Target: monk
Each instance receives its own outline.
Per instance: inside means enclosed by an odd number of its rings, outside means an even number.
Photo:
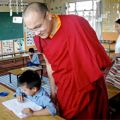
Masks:
[[[104,79],[103,70],[111,64],[111,62],[98,40],[95,32],[89,24],[85,19],[79,16],[73,15],[54,15],[49,13],[46,4],[35,2],[28,5],[24,11],[23,18],[24,22],[28,29],[34,32],[36,36],[35,38],[35,44],[37,48],[44,56],[46,62],[48,74],[50,80],[51,90],[51,94],[53,98],[56,96],[60,109],[60,115],[66,119],[73,119],[77,120],[90,119],[107,119],[107,93]]]

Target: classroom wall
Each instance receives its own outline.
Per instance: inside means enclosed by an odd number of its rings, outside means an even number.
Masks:
[[[68,4],[66,3],[71,2],[75,2],[79,1],[77,2],[82,1],[89,1],[87,0],[49,0],[47,1],[48,5],[49,8],[51,13],[62,14],[67,14],[66,10],[68,6]]]
[[[50,0],[52,1],[48,1],[47,4],[49,9],[51,13],[60,14],[65,14],[66,12],[66,0],[60,0],[62,1],[56,0]]]
[[[12,52],[22,51],[20,50],[21,44],[19,47],[18,43],[19,45],[18,41],[21,39],[13,38],[13,40],[11,37],[11,40],[5,39],[7,40],[4,40],[0,39],[0,54],[3,54],[7,52],[7,53]],[[30,36],[26,35],[26,30],[25,32],[24,30],[26,29],[22,28],[25,29],[22,31],[24,31],[24,36],[23,34],[24,39],[21,40],[24,40],[24,42],[22,46],[23,46],[22,50],[27,50],[31,47],[35,47],[35,46],[32,39],[31,38],[31,42],[29,37],[29,39],[25,38]],[[5,13],[3,12],[8,13],[10,11],[8,1],[6,0],[2,0],[4,1],[0,1],[0,13]],[[45,2],[49,0],[24,0],[23,3],[24,1],[23,10],[25,8],[27,4],[33,1],[34,3],[35,1],[38,2],[36,1],[43,2],[47,3]],[[4,44],[4,41],[6,45],[11,45],[12,42],[11,50],[3,52],[5,51],[2,50],[4,46],[2,45],[2,41]],[[12,0],[12,11],[15,12],[16,12],[16,0]],[[20,13],[21,11],[21,5],[20,7],[21,4],[19,0],[18,12]],[[12,44],[15,43],[14,45]],[[11,16],[10,18],[12,18]]]
[[[118,18],[120,14],[119,15],[120,7],[120,0],[102,0],[103,4],[102,13],[102,31],[105,32],[113,32],[115,31],[114,26],[114,21]],[[43,2],[47,3],[50,10],[50,12],[60,14],[65,14],[66,12],[66,6],[67,4],[65,3],[69,2],[82,1],[86,1],[84,0],[24,0],[25,2],[27,1],[28,3],[34,1],[34,2],[36,1]],[[9,6],[3,5],[4,6],[0,6],[0,12],[8,12],[9,10]],[[14,6],[12,8],[14,13],[16,11],[16,7]],[[20,5],[19,7],[19,11],[21,11],[20,9]]]
[[[0,2],[0,12],[9,12],[9,5],[7,0],[2,0],[4,1]],[[23,4],[24,2],[23,8],[25,8],[24,4],[25,5],[26,5],[31,2],[37,2],[37,1],[46,3],[46,2],[50,0],[23,0]],[[15,7],[16,3],[16,0],[12,0],[12,5],[13,3],[12,8],[13,12],[16,12],[16,5]],[[21,12],[21,8],[20,3],[21,5],[20,0],[18,0],[19,2],[19,12]]]
[[[101,28],[102,28],[102,32],[115,32],[114,23],[114,21],[120,17],[120,0],[101,0],[102,2],[102,7],[101,5],[102,9],[102,13],[101,17],[102,21]],[[53,13],[61,14],[65,14],[66,12],[66,7],[68,7],[66,3],[69,2],[84,1],[86,0],[61,0],[61,2],[58,0],[52,0],[48,2],[50,11]]]
[[[120,14],[119,15],[120,5],[120,0],[101,0],[102,2],[103,7],[102,8],[102,32],[115,32],[114,25],[114,21],[118,18]],[[66,10],[68,6],[66,6],[67,4],[67,2],[86,1],[84,0],[24,0],[25,3],[27,1],[28,3],[32,1],[38,1],[47,3],[49,9],[51,13],[62,14],[66,14]],[[0,6],[0,12],[8,12],[9,10],[9,6],[3,5],[5,6]],[[16,7],[14,6],[12,8],[14,13],[16,11]],[[19,6],[19,10],[20,12],[20,8]]]

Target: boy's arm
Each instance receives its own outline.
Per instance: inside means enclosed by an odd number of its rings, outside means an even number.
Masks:
[[[33,112],[33,115],[51,115],[48,109],[47,108],[37,111]]]
[[[47,109],[51,115],[56,115],[56,110],[55,106],[51,100],[49,96],[45,95],[47,96],[43,96],[43,105],[44,109]]]
[[[32,59],[32,54],[29,54],[29,58],[31,62]]]
[[[14,95],[17,99],[19,102],[23,102],[24,101],[24,97],[25,95],[21,90],[19,86],[16,90],[16,93]]]
[[[33,63],[37,61],[39,59],[37,54],[35,52],[32,56],[31,61]]]
[[[23,92],[21,91],[20,87],[17,87],[16,91],[14,95],[15,97],[18,96],[22,96]]]
[[[43,107],[43,109],[37,111],[33,111],[31,108],[27,108],[23,109],[23,111],[22,112],[26,114],[33,115],[56,115],[56,109],[54,105],[51,101],[49,97],[50,96],[44,96],[36,99],[39,101],[36,101],[38,105],[42,106]],[[41,104],[41,98],[42,100],[42,105]]]
[[[46,108],[41,110],[35,111],[34,111],[29,108],[25,108],[25,110],[24,108],[22,112],[25,114],[34,115],[36,116],[39,115],[51,115],[48,109]]]

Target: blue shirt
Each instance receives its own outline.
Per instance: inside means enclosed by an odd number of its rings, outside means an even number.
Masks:
[[[19,94],[19,96],[23,95],[25,97],[29,99],[35,103],[40,106],[44,109],[47,108],[49,111],[51,115],[55,115],[56,114],[56,110],[55,106],[52,102],[48,94],[44,89],[45,88],[40,87],[42,88],[33,96],[29,96],[27,95],[23,92],[22,91],[20,87],[19,86],[16,90],[16,91],[15,95],[18,96]]]
[[[40,64],[40,61],[37,53],[34,53],[32,57],[31,62],[35,64]]]

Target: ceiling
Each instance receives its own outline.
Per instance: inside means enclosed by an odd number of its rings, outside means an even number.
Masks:
[[[50,0],[22,0],[24,2],[30,3],[31,2],[45,2]],[[9,3],[9,0],[0,0],[0,4],[5,4]],[[11,3],[16,3],[16,0],[10,0],[13,2]],[[17,0],[20,2],[21,0]]]

